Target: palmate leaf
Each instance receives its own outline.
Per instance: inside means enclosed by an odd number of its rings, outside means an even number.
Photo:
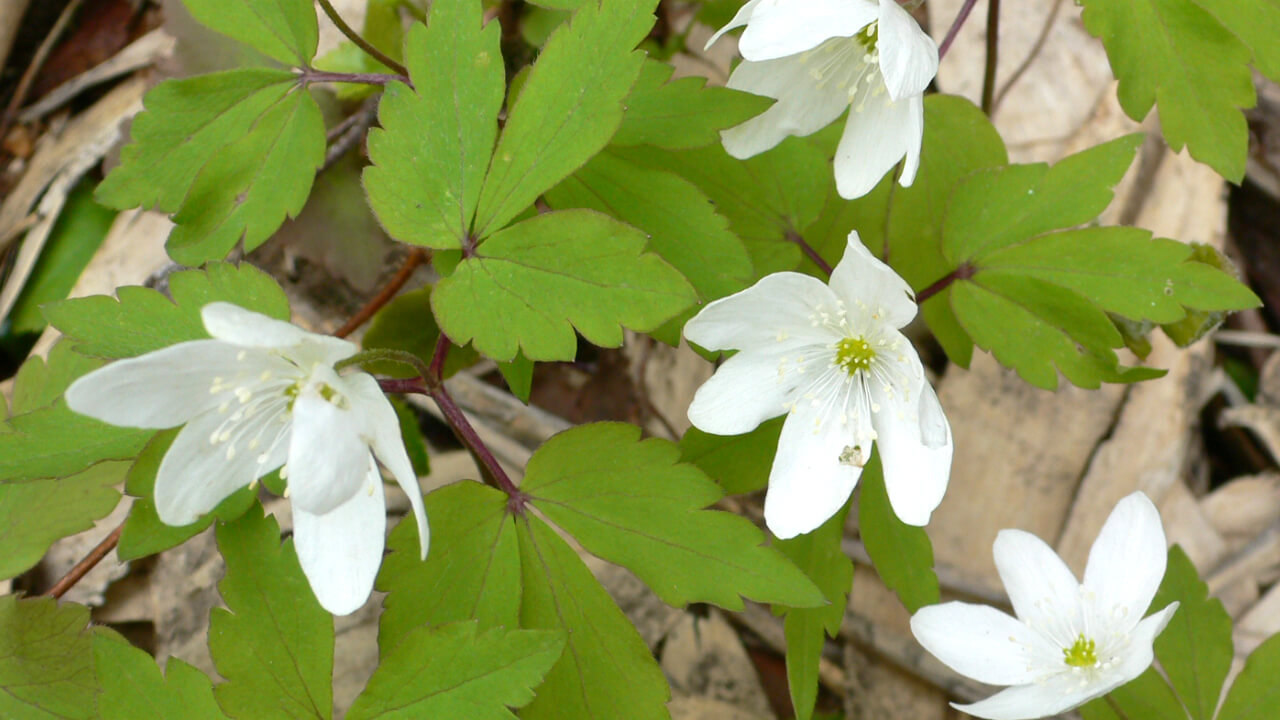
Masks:
[[[373,318],[360,344],[366,349],[393,349],[411,353],[428,363],[433,355],[440,331],[431,312],[431,298],[432,288],[428,286],[401,294],[381,309]],[[474,364],[480,359],[472,347],[452,348],[446,359],[442,373],[444,378],[449,378],[458,371]],[[364,364],[364,368],[370,372],[398,377],[415,377],[418,372],[399,363],[388,361]]]
[[[1237,184],[1244,176],[1248,139],[1247,125],[1241,109],[1254,106],[1255,97],[1249,63],[1253,54],[1241,39],[1255,43],[1270,70],[1275,71],[1274,39],[1280,31],[1280,13],[1272,0],[1241,4],[1220,0],[1083,0],[1085,29],[1102,40],[1119,83],[1118,94],[1121,105],[1130,117],[1140,121],[1158,104],[1164,138],[1175,151],[1187,147],[1192,156],[1210,166]]]
[[[418,627],[385,656],[346,716],[351,720],[371,718],[466,718],[470,720],[516,720],[508,707],[522,707],[534,698],[533,691],[560,656],[565,643],[563,631],[490,629],[477,635],[477,622],[469,621],[434,627]]]
[[[128,462],[101,462],[83,471],[64,478],[48,478],[22,483],[0,483],[0,579],[13,577],[34,566],[57,540],[92,528],[95,521],[109,514],[120,500],[120,493],[114,488],[120,481],[128,467]]]
[[[1280,685],[1274,681],[1280,672],[1280,634],[1276,634],[1257,647],[1247,658],[1244,668],[1234,681],[1223,702],[1217,720],[1268,720],[1275,715],[1276,708],[1280,706]]]
[[[714,480],[729,494],[742,494],[764,489],[767,485],[783,422],[785,416],[764,422],[753,431],[741,435],[721,436],[705,433],[694,427],[689,428],[679,442],[682,460],[694,464]]]
[[[741,595],[757,601],[812,608],[826,603],[822,592],[798,569],[774,549],[760,545],[764,535],[746,519],[723,511],[703,510],[721,498],[724,492],[692,465],[678,463],[679,451],[674,444],[657,439],[639,441],[639,427],[620,423],[596,423],[561,432],[538,449],[530,460],[522,487],[535,507],[595,555],[630,569],[669,605],[681,606],[691,602],[710,602],[734,611],[742,608]]]
[[[89,608],[69,603],[60,604],[53,598],[20,599],[12,595],[0,596],[0,717],[28,720],[90,720],[98,717],[96,706],[98,687],[91,645]]]
[[[217,670],[227,681],[215,687],[215,696],[223,711],[233,718],[329,718],[332,713],[333,623],[330,615],[320,607],[303,575],[290,539],[282,544],[276,520],[264,517],[260,508],[254,508],[235,522],[219,526],[217,533],[218,544],[228,570],[217,586],[228,609],[214,609],[209,628],[209,649]]]
[[[634,49],[653,27],[655,0],[620,2],[591,0],[583,3],[568,23],[561,25],[547,42],[511,109],[485,178],[474,223],[475,236],[483,238],[494,233],[534,203],[536,198],[582,165],[608,143],[623,118],[623,100],[639,73],[645,57]]]
[[[643,252],[645,237],[640,232],[598,213],[584,210],[569,210],[540,215],[500,231],[482,243],[476,255],[463,260],[451,275],[438,282],[432,297],[433,310],[443,330],[456,344],[472,343],[478,351],[500,362],[511,361],[519,351],[530,360],[572,360],[577,352],[575,329],[596,346],[617,347],[623,342],[622,327],[644,332],[652,329],[693,303],[693,293],[687,282],[658,256]]]
[[[1182,720],[1186,719],[1186,711],[1167,683],[1156,668],[1151,667],[1135,679],[1111,692],[1107,697],[1094,700],[1081,707],[1079,712],[1084,720],[1125,720],[1129,718],[1152,718]],[[1120,716],[1109,704],[1109,700],[1122,711]]]
[[[1209,596],[1207,587],[1182,549],[1176,545],[1169,550],[1166,574],[1150,607],[1157,610],[1166,607],[1170,602],[1179,601],[1179,606],[1163,632],[1155,640],[1155,653],[1175,692],[1194,720],[1212,720],[1223,683],[1230,668],[1233,653],[1231,620],[1220,600]]]
[[[924,528],[905,524],[895,514],[889,502],[877,448],[864,469],[860,480],[859,511],[859,529],[861,538],[880,578],[888,588],[894,591],[907,609],[913,613],[921,607],[939,602],[940,586],[933,568],[933,554],[931,542]]]
[[[283,63],[298,66],[306,66],[315,55],[318,41],[318,30],[316,9],[310,0],[182,0],[193,17],[208,27],[253,47],[264,54]]]
[[[723,87],[706,87],[704,77],[686,77],[670,82],[675,67],[665,63],[647,59],[626,100],[626,109],[621,124],[610,142],[618,146],[649,145],[671,150],[691,149],[719,142],[719,131],[738,125],[763,112],[773,103],[769,98]]]
[[[176,657],[170,657],[163,676],[155,660],[147,653],[134,647],[126,640],[112,631],[101,627],[96,629],[92,641],[93,655],[99,668],[104,669],[99,674],[103,690],[97,701],[101,720],[167,720],[178,717],[194,720],[222,720],[226,718],[214,699],[211,681],[204,673]]]
[[[401,242],[442,249],[459,248],[469,233],[497,132],[497,118],[504,96],[504,70],[500,48],[500,28],[492,23],[483,28],[480,3],[475,0],[443,0],[432,5],[428,26],[414,25],[406,40],[405,57],[414,89],[395,82],[387,88],[379,108],[380,129],[371,130],[368,142],[371,165],[363,172],[370,203],[387,233]]]

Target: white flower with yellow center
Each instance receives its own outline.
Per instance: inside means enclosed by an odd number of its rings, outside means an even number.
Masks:
[[[952,448],[950,428],[911,343],[898,331],[917,314],[911,288],[894,271],[867,251],[854,231],[828,285],[811,276],[793,272],[773,273],[746,290],[708,304],[684,327],[685,338],[709,350],[737,350],[697,392],[687,414],[695,427],[712,434],[731,435],[749,432],[766,419],[787,413],[770,475],[765,507],[766,524],[775,535],[784,539],[813,530],[837,512],[849,497],[875,444],[879,447],[888,495],[895,513],[906,523],[924,526],[943,496],[949,477]]]
[[[750,0],[711,42],[728,30],[746,25],[738,46],[745,60],[733,71],[727,87],[777,99],[776,103],[761,115],[722,133],[724,148],[733,157],[747,158],[774,147],[789,135],[806,136],[826,126],[848,109],[849,115],[833,164],[839,195],[849,199],[860,197],[874,188],[886,172],[906,156],[899,183],[910,186],[917,172],[923,131],[923,93],[938,70],[937,46],[894,0]]]
[[[134,358],[117,361],[77,379],[66,391],[67,404],[75,411],[115,425],[144,428],[165,428],[184,425],[158,467],[153,498],[161,521],[172,526],[189,525],[235,491],[278,468],[287,480],[293,513],[295,545],[302,568],[321,605],[334,614],[347,614],[359,608],[369,596],[383,552],[386,517],[379,461],[407,493],[417,519],[423,559],[428,547],[427,519],[419,487],[401,438],[397,416],[373,377],[360,371],[336,373],[334,364],[357,353],[358,347],[348,341],[306,332],[290,324],[221,301],[202,308],[203,323],[213,339],[184,342]]]
[[[1106,694],[1142,674],[1153,662],[1153,643],[1178,607],[1175,602],[1144,619],[1166,568],[1166,542],[1158,511],[1144,493],[1136,492],[1121,500],[1108,518],[1090,551],[1083,583],[1079,583],[1060,557],[1038,537],[1019,530],[1001,530],[994,544],[994,558],[1017,618],[987,606],[953,602],[921,608],[910,620],[914,636],[932,654],[959,673],[988,684],[1012,686],[980,702],[954,707],[971,715],[992,720],[1026,720],[1057,715]]]

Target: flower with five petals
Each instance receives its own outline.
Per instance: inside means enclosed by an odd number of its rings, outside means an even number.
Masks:
[[[937,45],[894,0],[750,0],[710,42],[729,30],[746,25],[738,47],[745,60],[733,71],[727,86],[778,100],[764,113],[721,134],[726,152],[737,158],[747,158],[773,148],[789,135],[806,136],[826,126],[848,109],[849,115],[833,163],[838,192],[845,199],[861,197],[877,185],[886,172],[906,156],[899,183],[911,186],[918,168],[923,131],[923,93],[938,70]]]
[[[911,342],[899,331],[917,314],[911,288],[899,275],[865,249],[855,232],[849,235],[846,253],[832,273],[829,285],[811,276],[793,272],[773,273],[746,290],[708,304],[683,328],[686,339],[710,350],[737,350],[696,393],[687,415],[694,426],[710,434],[731,435],[749,432],[765,420],[786,413],[765,501],[765,521],[776,537],[787,538],[814,530],[843,506],[857,482],[874,444],[878,445],[889,499],[895,513],[906,523],[923,526],[941,500],[948,482],[952,451],[951,430]]]
[[[154,500],[160,520],[174,526],[191,524],[229,495],[275,469],[287,479],[293,514],[295,544],[300,564],[320,604],[334,614],[347,614],[359,608],[369,596],[383,552],[386,516],[379,462],[383,463],[407,494],[417,519],[423,559],[428,547],[427,520],[420,489],[401,438],[397,416],[374,378],[360,371],[338,374],[333,365],[355,354],[359,348],[346,340],[310,333],[290,324],[219,301],[202,307],[202,320],[212,339],[189,341],[104,366],[76,380],[65,393],[71,410],[120,426],[146,428],[183,427],[161,461],[155,480]]]
[[[1083,583],[1079,583],[1060,557],[1038,537],[1019,530],[1001,530],[994,544],[994,558],[1017,618],[988,606],[954,602],[924,607],[911,618],[912,633],[927,650],[959,673],[988,684],[1011,686],[984,700],[955,708],[988,720],[1027,720],[1057,715],[1106,694],[1142,674],[1153,661],[1153,643],[1178,607],[1175,602],[1143,619],[1163,577],[1166,565],[1166,542],[1158,511],[1146,495],[1137,491],[1118,502],[1090,550]]]

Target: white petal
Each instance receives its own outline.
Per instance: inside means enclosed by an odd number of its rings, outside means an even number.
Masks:
[[[923,97],[918,95],[905,98],[902,102],[907,104],[907,111],[902,119],[907,136],[917,138],[916,142],[908,142],[905,157],[899,179],[899,184],[904,187],[912,186],[919,167],[923,132]]]
[[[923,607],[910,618],[911,631],[923,647],[956,672],[984,683],[996,685],[1014,685],[1032,682],[1043,674],[1045,669],[1040,662],[1051,649],[1041,636],[1010,616],[989,606],[957,602]]]
[[[742,6],[731,21],[723,27],[718,30],[707,42],[704,47],[704,50],[709,49],[722,35],[731,30],[747,24],[750,20],[756,7],[764,0],[750,0],[746,4]]]
[[[793,272],[779,272],[764,277],[752,287],[708,304],[684,326],[684,336],[691,342],[710,350],[756,349],[783,344],[833,343],[840,339],[830,331],[814,327],[812,319],[818,311],[833,312],[839,300],[826,284],[813,277]]]
[[[1113,670],[1117,680],[1115,687],[1128,682],[1144,672],[1153,663],[1153,644],[1155,639],[1165,628],[1179,606],[1179,602],[1174,602],[1164,608],[1139,622],[1129,635],[1128,651]]]
[[[932,40],[897,2],[882,0],[879,5],[879,15],[877,47],[879,51],[881,70],[890,97],[895,100],[921,95],[937,73],[939,61],[937,47]]]
[[[860,303],[864,304],[882,317],[884,321],[896,328],[904,327],[915,317],[917,309],[912,288],[897,272],[871,253],[860,241],[856,230],[849,233],[845,254],[832,272],[830,287],[847,305],[856,306]]]
[[[922,138],[923,127],[915,119],[913,102],[921,102],[919,98],[909,98],[896,102],[882,94],[862,101],[851,110],[834,159],[834,170],[839,194],[846,199],[856,199],[871,191],[894,165],[914,148],[918,151]]]
[[[1091,548],[1083,582],[1085,589],[1095,594],[1100,611],[1109,614],[1112,607],[1126,608],[1128,622],[1124,630],[1132,628],[1147,610],[1164,575],[1166,564],[1166,540],[1158,511],[1149,498],[1141,492],[1135,492],[1120,501],[1109,516]]]
[[[749,432],[766,420],[781,415],[786,411],[800,384],[808,382],[810,378],[797,372],[779,373],[779,366],[785,353],[743,351],[730,358],[717,369],[714,375],[698,389],[688,411],[689,422],[702,431],[718,435],[735,435]]]
[[[739,52],[749,61],[764,61],[794,55],[814,48],[832,37],[850,37],[877,19],[878,11],[875,3],[867,0],[767,0],[756,7],[739,42]]]
[[[734,158],[745,159],[773,148],[789,136],[806,136],[830,124],[849,107],[849,97],[843,90],[833,86],[821,88],[812,73],[813,67],[801,54],[762,62],[744,61],[734,70],[727,84],[731,88],[778,99],[776,103],[763,113],[721,133],[724,149]]]
[[[920,410],[921,404],[937,406],[938,402],[929,385],[921,379],[910,396],[904,398],[901,387],[893,396],[887,395],[878,383],[872,383],[872,400],[880,405],[880,412],[872,414],[872,422],[878,436],[876,441],[882,462],[886,488],[893,511],[905,523],[917,526],[926,526],[933,511],[940,503],[948,485],[953,449],[948,425],[945,429],[946,443],[932,447],[925,441],[922,426],[926,419],[940,418],[945,427],[947,421],[939,406],[922,416]],[[920,362],[912,356],[917,368]]]
[[[420,542],[420,557],[425,559],[430,541],[428,520],[419,483],[405,448],[398,419],[393,408],[373,377],[364,373],[356,373],[342,378],[358,414],[364,415],[367,419],[373,440],[372,449],[378,460],[385,465],[409,498],[417,523]]]
[[[993,553],[996,566],[1017,617],[1030,627],[1041,630],[1051,627],[1062,627],[1080,614],[1079,585],[1069,568],[1051,548],[1035,535],[1017,529],[1004,529],[999,532],[993,546]],[[1072,638],[1057,638],[1068,643]]]
[[[839,422],[840,408],[829,402],[816,408],[809,402],[800,400],[785,420],[770,475],[764,511],[767,526],[778,538],[785,539],[814,530],[838,511],[848,499],[861,474],[862,467],[840,463],[840,457],[852,439],[852,433]]]
[[[364,418],[356,414],[352,408],[343,409],[326,400],[316,391],[308,388],[303,390],[295,400],[293,410],[293,426],[287,465],[287,481],[293,506],[314,514],[326,514],[353,496],[363,482],[370,455],[369,438],[365,436],[366,426]]]
[[[218,400],[209,390],[214,378],[234,372],[239,348],[217,340],[198,340],[181,343],[134,358],[120,360],[82,376],[70,385],[65,395],[69,407],[76,412],[119,426],[147,428],[163,428],[177,426],[217,404]]]
[[[257,464],[257,454],[240,448],[232,441],[211,443],[211,435],[220,428],[226,416],[215,411],[207,411],[191,420],[179,433],[161,461],[155,481],[154,499],[158,516],[166,525],[179,526],[190,524],[212,509],[230,494],[250,483],[260,475],[275,468]]]
[[[346,615],[360,608],[369,597],[383,554],[386,520],[384,497],[381,480],[376,466],[370,457],[364,479],[364,483],[353,496],[327,513],[317,515],[293,506],[294,540],[299,561],[317,599],[326,610],[336,615]]]
[[[215,302],[203,306],[201,313],[205,328],[214,338],[242,347],[271,348],[286,348],[304,344],[313,345],[323,349],[319,354],[325,357],[335,356],[327,365],[355,354],[359,350],[355,344],[339,338],[311,333],[287,322],[281,321],[227,302]]]
[[[1082,686],[1079,679],[1069,673],[1063,673],[1051,677],[1040,683],[1020,685],[1008,688],[984,700],[971,704],[951,704],[955,708],[974,716],[991,720],[1029,720],[1057,715],[1103,694],[1114,688],[1114,684],[1102,685],[1087,683]]]

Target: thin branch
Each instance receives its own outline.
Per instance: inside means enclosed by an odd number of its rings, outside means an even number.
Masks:
[[[47,60],[50,53],[69,24],[83,0],[71,0],[58,17],[53,27],[40,45],[23,75],[0,120],[0,139],[6,136],[18,109],[25,100],[33,82]]]
[[[954,41],[960,29],[966,21],[977,1],[978,0],[965,0],[964,3],[939,47],[938,53],[940,61],[945,55]]]
[[[322,172],[330,168],[355,147],[366,135],[376,115],[378,106],[378,96],[367,99],[359,110],[329,130],[326,137],[328,145],[324,162],[319,171]]]
[[[972,278],[976,271],[974,267],[966,262],[916,294],[916,305],[923,305],[925,301],[944,290],[956,281]]]
[[[1056,0],[1036,40],[1026,56],[997,93],[992,104],[991,111],[994,113],[1010,90],[1028,69],[1043,50],[1055,23],[1060,10],[1063,5],[1063,0]]]
[[[340,16],[336,11],[329,0],[318,0],[325,14],[333,23],[339,31],[365,52],[386,67],[403,76],[408,76],[408,71],[404,66],[387,56],[355,32]]]
[[[513,509],[518,511],[524,504],[525,496],[509,477],[496,458],[484,443],[442,383],[433,388],[428,388],[428,394],[436,403],[459,439],[478,460],[496,484],[498,488],[509,496]]]
[[[412,85],[407,76],[401,75],[381,73],[346,73],[325,71],[308,68],[302,68],[299,76],[304,84],[323,82],[364,84],[384,86],[392,82],[400,82]]]
[[[368,320],[392,299],[407,282],[416,268],[426,260],[426,251],[416,247],[405,259],[404,263],[390,281],[380,290],[378,294],[351,317],[346,323],[333,333],[337,337],[344,338],[348,336]]]
[[[443,382],[444,376],[444,367],[447,357],[452,345],[450,340],[442,330],[438,336],[436,346],[433,353],[428,370],[428,374],[423,376],[429,384],[438,384]]]
[[[821,256],[798,232],[792,231],[786,232],[786,240],[797,244],[808,259],[812,262],[827,275],[830,276],[833,270],[832,268]]]
[[[998,56],[999,15],[1000,6],[999,0],[989,0],[986,33],[986,53],[983,86],[981,100],[981,108],[986,115],[990,116],[992,112],[994,96]]]
[[[125,523],[121,523],[80,561],[74,566],[44,594],[54,598],[60,598],[88,573],[110,552],[117,547]]]

